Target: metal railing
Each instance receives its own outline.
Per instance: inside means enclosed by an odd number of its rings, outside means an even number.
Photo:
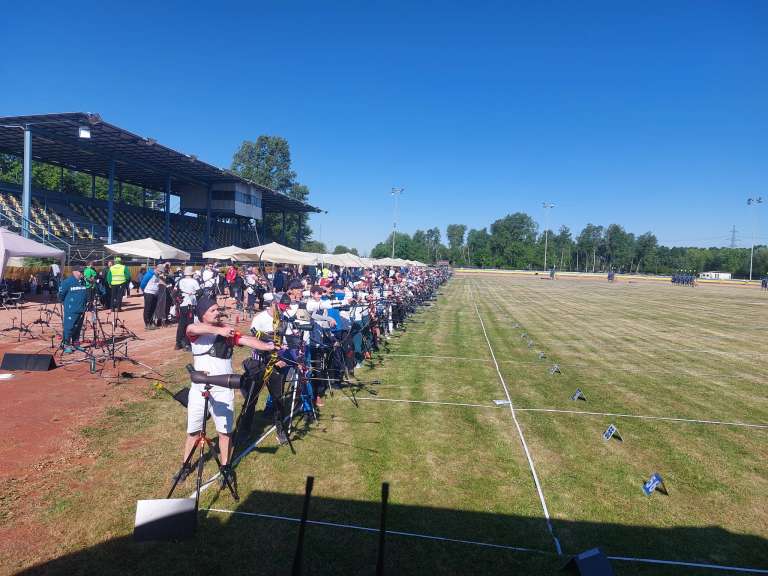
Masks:
[[[11,208],[6,206],[3,210],[0,210],[0,225],[6,227],[10,230],[22,232],[25,223],[29,232],[29,237],[46,245],[65,251],[66,257],[65,263],[69,263],[71,252],[71,244],[61,238],[50,232],[50,226],[43,226],[31,220],[24,218],[22,214],[17,212]]]

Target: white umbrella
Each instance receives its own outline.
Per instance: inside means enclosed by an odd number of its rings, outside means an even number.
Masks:
[[[103,246],[109,251],[115,254],[133,256],[158,260],[190,260],[190,254],[174,247],[150,238],[124,242]]]
[[[241,261],[256,261],[261,260],[274,263],[288,264],[311,265],[317,264],[318,259],[318,255],[312,253],[302,252],[280,244],[275,242],[251,248],[234,254],[234,258]]]
[[[235,260],[235,254],[243,252],[245,249],[239,247],[234,245],[224,247],[202,253],[202,257],[205,259],[224,260]]]

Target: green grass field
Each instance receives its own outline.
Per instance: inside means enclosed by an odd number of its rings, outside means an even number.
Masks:
[[[147,400],[112,410],[99,425],[80,432],[97,462],[64,473],[57,493],[39,513],[39,522],[56,543],[37,558],[2,559],[11,572],[27,568],[45,574],[222,573],[288,574],[299,528],[286,518],[300,517],[305,477],[316,477],[309,517],[314,521],[377,528],[381,482],[391,483],[388,529],[412,535],[389,534],[385,564],[389,574],[533,574],[557,572],[567,556],[598,545],[611,556],[768,569],[768,400],[765,393],[768,297],[757,290],[711,286],[693,289],[653,283],[618,283],[574,279],[551,281],[536,277],[459,275],[444,288],[438,302],[416,315],[405,333],[398,334],[374,369],[357,370],[359,379],[379,379],[380,384],[336,392],[323,410],[321,421],[295,439],[296,455],[267,438],[237,466],[241,502],[213,488],[203,493],[199,532],[194,542],[137,545],[130,540],[136,499],[163,497],[179,457],[185,414],[170,400],[148,393]],[[377,533],[336,526],[309,525],[305,551],[305,574],[373,574],[376,559]],[[510,408],[493,402],[507,397],[489,351],[490,341],[539,478],[554,532],[566,556],[558,557]],[[613,560],[616,574],[715,574],[712,569]],[[662,474],[670,494],[643,495],[641,485],[653,471]],[[613,422],[624,440],[603,441],[602,432]],[[569,400],[578,386],[588,401]],[[170,376],[183,385],[183,366]],[[191,479],[181,488],[185,496],[193,490]],[[556,362],[562,373],[549,374]]]

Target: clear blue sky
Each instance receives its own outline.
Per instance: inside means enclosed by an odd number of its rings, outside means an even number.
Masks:
[[[407,231],[462,222],[477,229],[510,212],[526,211],[542,224],[542,200],[555,202],[549,226],[568,225],[576,233],[587,223],[619,223],[636,233],[652,230],[663,244],[726,245],[730,226],[736,224],[742,245],[748,244],[752,225],[745,198],[768,193],[768,1],[619,2],[319,2],[315,1],[149,2],[15,2],[5,8],[0,32],[0,115],[70,111],[96,111],[109,121],[220,166],[227,166],[240,142],[266,133],[287,137],[300,180],[311,187],[311,202],[329,211],[312,221],[316,234],[331,247],[340,242],[367,251],[390,232],[392,224],[391,186],[405,186],[399,229]],[[758,236],[768,241],[768,205],[763,206]]]

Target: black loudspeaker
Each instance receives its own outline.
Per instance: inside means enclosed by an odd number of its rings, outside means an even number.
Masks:
[[[563,569],[581,576],[615,576],[609,561],[599,548],[594,548],[571,558]]]
[[[12,371],[18,370],[29,371],[48,371],[57,368],[53,355],[49,354],[34,354],[12,353],[6,353],[0,365],[0,369]]]

